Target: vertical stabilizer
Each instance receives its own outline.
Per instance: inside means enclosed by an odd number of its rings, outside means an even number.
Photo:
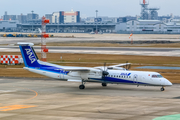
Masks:
[[[25,67],[39,67],[42,66],[38,63],[37,59],[38,60],[37,56],[32,46],[35,44],[31,43],[17,43],[19,46],[22,56],[24,61]]]

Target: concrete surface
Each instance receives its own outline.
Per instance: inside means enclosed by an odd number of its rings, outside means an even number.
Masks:
[[[151,48],[133,47],[78,47],[60,46],[47,46],[48,50],[49,48],[49,53],[74,53],[91,54],[111,54],[128,55],[137,55],[154,56],[180,56],[180,49],[178,48]],[[20,52],[20,50],[18,46],[0,46],[0,51],[3,52]],[[39,46],[34,46],[35,51],[37,52],[41,52],[41,47]]]
[[[111,41],[132,41],[129,39],[129,35],[131,34],[96,34],[78,33],[53,33],[54,36],[61,36],[60,38],[46,38],[47,42],[60,42],[77,41]],[[170,34],[134,34],[133,36],[133,40],[136,41],[152,41],[156,40],[161,41],[178,41],[180,40],[180,36],[175,34],[176,35]],[[41,42],[41,38],[20,38],[4,37],[0,37],[0,44],[14,44],[18,42],[27,41],[29,42],[30,41],[34,43],[39,43]],[[74,36],[74,38],[61,38],[61,37],[65,37],[67,36]],[[9,34],[11,33],[7,33],[5,34]],[[51,34],[50,32],[49,34]]]
[[[179,83],[171,87],[167,87],[165,92],[161,92],[159,87],[149,87],[139,86],[141,87],[126,85],[108,85],[107,87],[103,87],[99,84],[91,83],[86,83],[86,90],[79,90],[78,87],[80,83],[68,82],[64,82],[56,80],[46,79],[45,80],[39,79],[31,79],[21,78],[17,79],[11,78],[0,78],[0,120],[7,120],[11,119],[16,120],[50,120],[48,119],[57,120],[96,120],[100,120],[104,119],[109,120],[151,120],[157,117],[168,115],[176,114],[180,114],[180,95],[179,93],[180,87]]]

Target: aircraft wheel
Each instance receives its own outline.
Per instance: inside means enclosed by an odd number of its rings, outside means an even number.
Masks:
[[[80,85],[79,88],[80,89],[85,89],[85,86],[84,85]]]
[[[162,86],[161,91],[165,91],[165,88],[163,87]]]
[[[102,83],[102,86],[105,87],[107,86],[107,83]]]

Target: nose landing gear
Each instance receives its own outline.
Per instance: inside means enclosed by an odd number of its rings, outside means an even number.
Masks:
[[[165,87],[163,87],[159,90],[164,91],[165,91]]]

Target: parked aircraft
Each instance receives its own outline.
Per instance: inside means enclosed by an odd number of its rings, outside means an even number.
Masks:
[[[18,43],[24,61],[25,67],[23,68],[29,71],[46,76],[47,76],[51,78],[58,79],[64,81],[74,81],[83,83],[79,86],[79,89],[85,89],[85,83],[88,82],[92,82],[101,83],[103,87],[108,85],[106,84],[128,84],[135,85],[140,86],[138,85],[149,86],[161,86],[161,91],[165,91],[165,86],[172,86],[172,83],[165,78],[163,76],[156,72],[151,72],[135,71],[131,71],[127,69],[123,68],[123,66],[127,66],[131,65],[128,63],[116,65],[106,67],[106,65],[98,67],[82,67],[62,66],[53,64],[46,62],[40,61],[37,56],[33,48],[34,43]]]

